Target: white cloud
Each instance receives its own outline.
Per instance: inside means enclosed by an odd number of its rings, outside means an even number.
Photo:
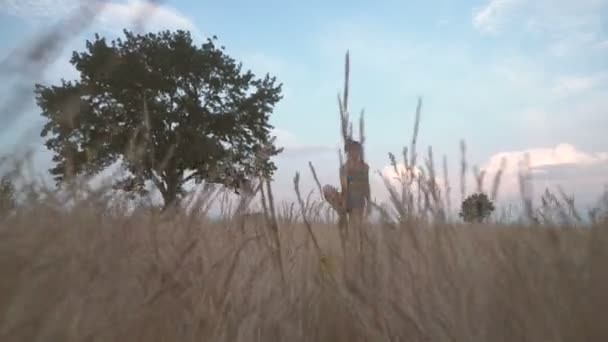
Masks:
[[[18,16],[28,23],[34,25],[34,30],[25,34],[35,37],[46,31],[53,22],[74,16],[84,4],[89,12],[99,7],[87,28],[86,32],[76,32],[72,35],[66,36],[55,52],[47,58],[48,66],[39,72],[35,70],[34,74],[21,73],[20,77],[34,78],[38,81],[57,82],[60,78],[73,79],[78,75],[75,69],[68,63],[72,51],[82,49],[85,37],[90,38],[90,32],[109,33],[113,35],[122,35],[122,29],[136,30],[140,28],[155,31],[167,29],[171,30],[182,29],[191,31],[195,38],[201,34],[192,20],[183,14],[169,6],[161,5],[159,1],[149,0],[130,0],[121,2],[102,0],[90,0],[86,1],[76,0],[0,0],[0,13]],[[32,37],[26,37],[22,47],[13,47],[13,51],[19,51],[24,47],[28,47],[27,42],[32,40]],[[77,33],[81,35],[74,38]],[[142,21],[137,25],[141,17]],[[20,58],[15,58],[16,62]]]
[[[393,165],[385,165],[380,172],[380,176],[374,174],[374,178],[370,180],[370,184],[377,200],[381,202],[386,202],[389,198],[389,193],[384,182],[388,181],[389,185],[398,191],[400,191],[402,185],[403,177],[406,173],[406,169],[404,164],[401,162],[396,165],[397,171]],[[442,166],[435,164],[435,182],[440,188],[443,192],[445,188],[445,179],[443,176]],[[422,175],[421,166],[416,166],[414,169],[414,173],[417,177]],[[428,176],[428,170],[424,166],[424,173],[427,178]],[[412,185],[412,189],[417,189],[417,182]],[[454,186],[454,181],[450,180],[452,189]],[[455,198],[453,191],[451,198]]]
[[[593,146],[597,149],[606,146],[606,141],[605,127],[608,127],[608,100],[608,95],[606,79],[598,76],[598,79],[593,81],[595,85],[591,90],[575,92],[571,89],[567,92],[562,88],[561,94],[555,89],[560,89],[557,83],[548,87],[552,100],[546,103],[523,110],[511,112],[510,115],[520,123],[520,134],[529,135],[521,138],[539,142],[546,141],[555,141],[555,138],[571,141],[579,144],[583,143],[589,146]],[[586,84],[582,81],[572,82],[572,84],[581,83]],[[569,84],[565,82],[561,84]]]
[[[399,162],[396,166],[397,171],[393,165],[387,165],[381,169],[381,174],[382,178],[388,180],[391,184],[396,185],[400,184],[400,180],[402,176],[406,174],[406,170],[405,166],[403,162]],[[414,173],[417,177],[422,173],[419,167],[414,167]]]
[[[564,77],[566,76],[559,77],[554,80],[553,92],[558,95],[564,95],[568,94],[581,93],[607,87],[608,85],[608,70],[587,75],[571,76]],[[603,102],[608,103],[608,100]]]
[[[262,75],[267,73],[271,73],[273,75],[282,75],[289,72],[291,66],[282,59],[278,57],[266,54],[262,52],[256,52],[245,56],[242,58],[244,65],[244,67],[249,68],[257,75]]]
[[[569,93],[573,92],[584,91],[593,88],[594,84],[595,84],[594,80],[590,77],[566,77],[557,81],[557,83],[553,89],[559,93]]]
[[[503,62],[499,62],[492,67],[493,72],[500,78],[505,80],[519,89],[525,89],[530,90],[540,86],[544,81],[544,76],[536,69],[536,65],[528,61],[514,60],[513,59]]]
[[[608,50],[608,39],[603,41],[598,42],[595,46],[595,48],[602,50]]]
[[[559,57],[577,52],[586,47],[593,45],[601,44],[605,39],[603,14],[608,10],[608,0],[581,0],[577,1],[565,0],[537,0],[533,1],[515,0],[489,0],[485,5],[474,10],[471,24],[482,33],[495,33],[510,32],[522,28],[529,33],[544,34],[553,41],[549,49],[552,54]]]
[[[376,72],[386,72],[394,75],[397,66],[403,67],[413,63],[420,58],[428,57],[432,44],[427,42],[417,40],[412,37],[407,37],[383,30],[375,26],[359,22],[347,22],[332,23],[332,27],[322,31],[319,44],[322,55],[331,61],[331,70],[335,70],[337,75],[341,75],[343,71],[344,53],[350,51],[352,64],[356,60],[357,70],[363,73],[365,68],[372,69]]]
[[[594,32],[582,31],[578,32],[576,31],[572,31],[568,33],[565,33],[551,44],[549,47],[549,52],[556,57],[565,57],[576,53],[587,48],[588,46],[592,46],[597,43],[598,38],[598,34]]]
[[[482,168],[492,177],[499,170],[503,157],[506,161],[506,167],[501,181],[500,192],[504,197],[511,198],[519,196],[519,183],[518,176],[521,164],[526,154],[530,156],[530,169],[533,179],[533,187],[541,191],[546,187],[562,186],[581,198],[592,199],[600,193],[595,193],[597,189],[602,189],[603,185],[608,183],[608,157],[608,153],[591,153],[582,151],[570,144],[563,143],[551,148],[533,148],[524,150],[501,152],[491,156]]]
[[[138,20],[142,22],[143,28],[153,30],[171,30],[182,29],[191,31],[198,34],[196,26],[190,18],[174,9],[167,6],[156,4],[155,2],[142,0],[130,0],[126,3],[108,2],[105,7],[104,10],[99,16],[97,20],[102,27],[110,31],[120,32],[125,28],[131,28]]]
[[[0,3],[0,12],[10,15],[20,17],[29,20],[40,20],[52,18],[62,17],[77,9],[80,3],[80,0],[2,0]]]
[[[592,204],[600,194],[604,185],[608,183],[608,152],[592,153],[581,151],[571,144],[563,143],[554,147],[540,148],[531,148],[523,150],[500,152],[493,155],[481,165],[480,170],[485,170],[484,187],[485,191],[490,191],[496,173],[500,170],[503,158],[505,162],[505,167],[501,179],[498,194],[499,205],[519,200],[519,175],[526,153],[530,159],[530,170],[532,177],[533,199],[538,200],[541,191],[547,188],[554,190],[558,186],[562,187],[567,193],[574,194],[580,204],[584,206]],[[460,199],[460,181],[458,173],[450,172],[451,199],[452,203],[457,203]],[[399,186],[397,175],[392,165],[387,165],[381,171],[381,175],[390,181],[393,186]],[[476,187],[472,171],[468,170],[466,184],[467,193],[471,193]],[[375,193],[378,193],[381,200],[386,200],[388,195],[381,183],[376,180]],[[436,175],[437,183],[442,189],[445,185],[441,166],[436,165]],[[404,165],[400,162],[397,166],[399,173],[404,170]]]
[[[560,140],[564,139],[564,134],[570,134],[568,140],[580,143],[578,139],[573,140],[572,136],[575,132],[586,129],[596,131],[600,122],[606,123],[606,111],[608,107],[607,95],[608,85],[608,70],[586,71],[579,72],[569,71],[550,72],[541,63],[514,57],[507,57],[503,60],[497,61],[490,70],[498,81],[494,87],[504,87],[503,92],[504,96],[517,99],[516,104],[503,113],[521,124],[521,128],[526,131],[530,131],[537,139],[539,135],[561,135]],[[599,138],[604,141],[603,134]],[[546,130],[550,126],[552,130]]]
[[[516,115],[520,118],[519,120],[523,126],[532,129],[537,129],[540,127],[545,127],[546,124],[551,117],[547,111],[537,108],[529,108]]]
[[[534,148],[521,151],[511,151],[498,153],[492,156],[484,166],[484,169],[493,172],[499,169],[501,159],[506,158],[508,171],[517,171],[516,166],[526,153],[530,155],[530,168],[541,168],[545,166],[568,164],[591,164],[603,161],[608,161],[605,153],[587,153],[579,150],[571,144],[563,143],[551,148]]]
[[[139,0],[130,0],[123,2],[100,0],[88,0],[86,6],[101,5],[101,10],[94,19],[92,28],[104,30],[119,34],[123,29],[135,29],[134,25],[140,20],[143,29],[158,30],[170,30],[183,29],[198,33],[196,26],[190,18],[169,6],[161,5],[155,1]],[[42,25],[47,25],[49,21],[63,18],[73,13],[81,7],[81,0],[2,0],[1,12],[22,18],[27,22]]]
[[[576,30],[584,28],[601,28],[601,11],[608,6],[608,0],[581,0],[577,1],[565,0],[539,0],[535,1],[513,0],[489,0],[485,5],[473,11],[472,25],[480,31],[495,32],[508,23],[513,25],[520,21],[528,29],[536,32],[560,30]]]
[[[238,57],[243,63],[244,69],[249,69],[259,78],[263,77],[267,74],[273,77],[277,77],[277,81],[283,84],[282,89],[282,94],[283,98],[276,107],[279,108],[283,106],[285,102],[293,99],[296,94],[293,89],[298,87],[304,77],[309,75],[310,71],[298,63],[288,62],[286,58],[279,56],[257,51],[258,52],[243,53],[240,51],[235,51],[234,55]]]
[[[292,145],[296,143],[296,139],[295,135],[287,130],[280,128],[275,128],[271,131],[271,135],[275,136],[277,145],[282,146],[287,146]]]
[[[474,10],[472,21],[474,27],[482,32],[491,33],[495,33],[501,30],[502,26],[504,25],[507,18],[517,7],[522,0],[489,0],[485,6]]]
[[[295,135],[287,130],[279,128],[275,128],[271,131],[271,135],[276,136],[276,145],[284,148],[284,152],[278,156],[281,157],[302,157],[306,156],[317,155],[320,153],[336,153],[338,146],[325,145],[321,144],[308,144],[302,143],[297,139]]]

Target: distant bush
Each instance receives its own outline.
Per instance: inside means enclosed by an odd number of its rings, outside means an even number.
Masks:
[[[462,202],[460,215],[458,216],[462,217],[465,222],[478,222],[478,223],[482,222],[490,216],[495,209],[495,207],[493,203],[488,197],[485,193],[478,193],[469,196]]]

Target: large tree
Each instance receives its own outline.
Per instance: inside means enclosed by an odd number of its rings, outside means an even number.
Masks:
[[[217,46],[217,37],[212,37],[200,46],[194,45],[190,33],[184,31],[152,33],[137,35],[125,30],[125,38],[109,42],[95,34],[95,41],[86,41],[86,51],[73,53],[70,62],[80,74],[79,81],[61,81],[61,85],[49,87],[37,84],[35,91],[37,103],[47,121],[41,133],[47,139],[45,144],[53,153],[54,166],[50,171],[59,185],[74,175],[95,175],[118,161],[129,171],[129,177],[115,184],[125,191],[144,192],[146,180],[153,182],[160,191],[166,205],[175,203],[182,193],[184,184],[192,180],[199,183],[204,180],[224,184],[237,190],[244,179],[252,175],[270,176],[277,168],[269,158],[279,153],[270,135],[269,117],[275,105],[281,98],[281,84],[267,74],[259,80],[251,71],[242,71],[242,65],[226,54],[223,46]],[[264,150],[264,158],[257,158]]]

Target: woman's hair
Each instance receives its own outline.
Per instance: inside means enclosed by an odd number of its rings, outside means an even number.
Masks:
[[[352,151],[354,150],[362,154],[362,146],[360,142],[354,140],[350,140],[350,138],[345,144],[344,148],[346,153],[348,154]]]

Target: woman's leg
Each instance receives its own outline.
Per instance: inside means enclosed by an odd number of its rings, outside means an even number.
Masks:
[[[351,197],[349,204],[349,222],[353,224],[358,223],[362,223],[365,217],[365,199],[362,197],[356,196],[358,197]]]

